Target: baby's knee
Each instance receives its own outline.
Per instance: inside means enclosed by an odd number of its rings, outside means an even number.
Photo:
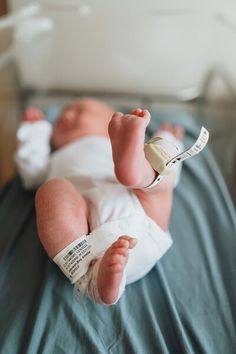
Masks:
[[[70,183],[70,182],[63,178],[56,178],[46,182],[39,187],[36,193],[35,200],[36,208],[43,204],[50,198],[51,198],[57,193],[65,188],[67,188]]]

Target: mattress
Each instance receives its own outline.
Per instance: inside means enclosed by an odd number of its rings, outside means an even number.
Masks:
[[[24,353],[89,354],[97,353],[122,354],[182,353],[233,354],[236,349],[236,234],[235,211],[228,191],[222,176],[210,150],[206,147],[200,155],[184,163],[180,182],[175,191],[170,229],[174,242],[173,246],[167,253],[144,278],[128,286],[117,305],[107,306],[94,304],[85,297],[78,302],[73,296],[73,288],[54,263],[48,258],[39,241],[37,234],[35,220],[34,197],[35,191],[25,191],[17,175],[0,194],[0,289],[0,305],[1,309],[0,324],[0,352],[6,354]],[[199,134],[200,126],[189,116],[172,114],[168,119],[185,127],[186,134],[184,142],[186,146],[190,146]],[[153,112],[153,119],[148,131],[149,135],[165,117]]]

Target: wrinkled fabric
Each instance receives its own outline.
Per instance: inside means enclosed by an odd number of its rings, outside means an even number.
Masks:
[[[234,354],[236,346],[236,287],[236,260],[235,256],[236,240],[235,211],[221,174],[208,148],[206,148],[199,156],[184,163],[180,182],[175,191],[170,230],[174,243],[172,248],[144,278],[126,287],[126,291],[117,305],[108,307],[94,304],[86,298],[81,302],[72,299],[73,288],[58,268],[48,257],[39,242],[36,231],[34,205],[34,193],[24,191],[18,178],[14,179],[2,192],[0,198],[0,226],[1,230],[0,245],[0,304],[1,308],[0,325],[0,338],[1,352],[15,354],[49,353],[66,354],[78,353],[89,354],[106,353],[119,354],[123,353],[136,354],[176,353],[197,354]],[[191,145],[200,130],[191,119],[177,119],[184,124],[186,131],[185,146]]]

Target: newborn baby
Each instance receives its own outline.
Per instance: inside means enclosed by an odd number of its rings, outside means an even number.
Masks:
[[[27,109],[17,135],[19,144],[16,154],[16,160],[22,180],[26,188],[34,188],[40,186],[36,194],[36,212],[38,233],[43,246],[48,254],[75,286],[76,292],[85,294],[96,303],[105,304],[113,304],[118,301],[126,286],[146,275],[173,243],[168,231],[176,173],[172,172],[156,185],[158,174],[145,156],[144,147],[145,132],[151,116],[147,110],[137,109],[126,115],[119,112],[114,113],[112,108],[100,101],[92,99],[81,99],[64,108],[53,128],[46,120],[42,112],[32,108]],[[180,126],[174,127],[165,122],[155,134],[163,137],[164,147],[170,155],[174,155],[183,138],[183,130]],[[51,154],[50,142],[54,150]],[[175,145],[165,139],[173,140]]]

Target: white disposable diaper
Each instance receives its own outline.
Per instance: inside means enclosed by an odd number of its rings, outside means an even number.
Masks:
[[[134,193],[123,186],[116,183],[97,181],[97,186],[88,191],[84,196],[88,200],[90,210],[89,221],[92,230],[90,234],[86,236],[82,236],[69,245],[56,256],[54,260],[79,291],[86,294],[98,303],[102,303],[97,290],[97,274],[100,260],[106,250],[122,235],[127,235],[136,238],[138,241],[134,249],[130,250],[129,256],[117,301],[124,291],[125,285],[133,282],[141,278],[149,272],[156,263],[165,253],[172,244],[172,240],[169,233],[165,232],[150,218],[145,213],[138,199]]]

